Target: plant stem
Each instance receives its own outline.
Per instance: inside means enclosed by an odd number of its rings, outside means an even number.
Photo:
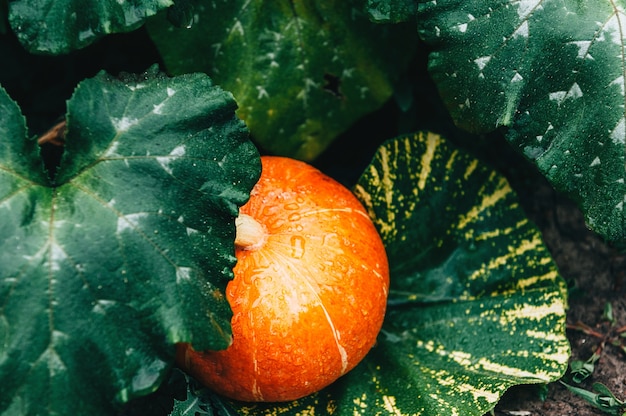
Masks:
[[[263,246],[267,238],[267,233],[265,227],[252,217],[246,214],[240,214],[235,220],[236,232],[235,246],[240,249],[247,250],[256,250]]]

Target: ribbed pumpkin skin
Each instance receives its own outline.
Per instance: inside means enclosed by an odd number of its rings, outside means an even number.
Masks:
[[[389,281],[389,271],[384,246],[366,211],[350,190],[309,165],[292,159],[263,156],[262,161],[262,176],[252,192],[250,201],[239,211],[256,219],[266,231],[266,238],[257,249],[236,249],[238,262],[234,270],[235,278],[227,286],[227,297],[233,310],[233,344],[224,351],[196,352],[185,343],[178,346],[177,359],[180,366],[212,389],[230,398],[246,401],[282,401],[293,400],[320,390],[357,365],[372,347],[381,328],[385,311]]]

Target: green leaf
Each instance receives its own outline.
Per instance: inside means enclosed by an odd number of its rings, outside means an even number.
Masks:
[[[195,4],[195,0],[177,0],[174,5],[167,10],[167,17],[170,22],[177,27],[184,28],[191,28],[194,22]]]
[[[357,185],[357,194],[367,207],[384,240],[390,263],[392,282],[390,297],[405,300],[389,309],[378,353],[386,361],[377,361],[383,370],[374,374],[390,397],[394,398],[397,408],[406,413],[481,415],[493,408],[504,391],[514,384],[546,383],[558,379],[566,369],[570,346],[565,335],[566,284],[560,277],[538,230],[525,216],[514,193],[504,178],[472,157],[448,145],[442,137],[429,133],[420,133],[412,137],[403,137],[389,142],[383,146]],[[403,384],[382,382],[401,372],[407,374]]]
[[[616,323],[614,315],[613,308],[612,304],[610,302],[606,302],[604,308],[602,316],[602,319],[606,320],[612,324],[613,326]]]
[[[30,186],[31,182],[44,186],[49,184],[49,179],[39,154],[39,150],[36,140],[27,138],[26,121],[16,103],[12,101],[4,89],[0,85],[0,139],[1,158],[0,167],[0,195],[11,195],[19,189]],[[0,203],[5,202],[1,198]]]
[[[238,113],[246,122],[257,142],[269,152],[309,160],[319,155],[334,138],[362,116],[380,107],[393,93],[393,84],[408,65],[416,44],[415,25],[377,25],[371,22],[364,11],[364,0],[334,1],[253,1],[240,0],[196,3],[194,22],[190,29],[176,29],[163,17],[160,21],[154,20],[147,26],[170,72],[176,74],[202,70],[211,75],[217,83],[232,91],[240,106]]]
[[[388,252],[391,274],[389,308],[378,343],[362,363],[330,387],[314,395],[290,403],[239,406],[242,414],[320,414],[353,415],[389,414],[481,416],[493,408],[503,393],[513,385],[551,382],[561,377],[567,368],[569,345],[565,333],[566,286],[541,239],[539,231],[525,216],[506,180],[471,156],[449,146],[442,137],[428,133],[391,140],[382,146],[354,189],[369,211],[383,238]]]
[[[224,348],[231,342],[230,309],[223,294],[234,264],[234,218],[260,174],[260,161],[243,123],[236,117],[233,96],[213,85],[207,75],[195,74],[169,79],[152,72],[133,79],[118,80],[103,73],[81,83],[68,103],[66,149],[54,183],[46,177],[34,141],[26,138],[23,116],[5,93],[0,96],[0,132],[5,150],[0,155],[0,265],[0,385],[0,413],[32,415],[71,414],[110,415],[114,404],[155,391],[173,361],[175,342],[192,342],[199,348]]]
[[[417,11],[417,2],[414,0],[396,0],[392,1],[388,0],[367,0],[367,11],[372,21],[380,23],[395,23],[408,21],[415,18]]]
[[[579,384],[592,375],[595,369],[595,364],[601,357],[600,355],[594,352],[590,358],[585,361],[577,360],[573,360],[570,364],[570,370],[571,368],[570,376],[571,380],[576,383]]]
[[[485,132],[507,125],[507,140],[537,166],[554,187],[574,199],[585,214],[588,225],[610,241],[626,245],[626,224],[624,206],[626,199],[626,125],[623,60],[625,42],[624,11],[613,3],[594,0],[503,1],[499,0],[444,1],[421,1],[419,5],[419,34],[434,50],[430,57],[429,69],[454,120],[464,129]]]
[[[561,382],[569,391],[582,398],[590,404],[606,413],[613,415],[623,415],[626,407],[622,401],[616,398],[612,392],[604,385],[600,383],[593,383],[593,389],[596,393]]]
[[[174,369],[174,375],[180,375],[184,377],[186,388],[186,395],[184,400],[175,400],[173,408],[169,416],[197,416],[201,415],[218,416],[238,416],[239,414],[228,402],[206,388],[200,385],[199,382],[179,370]]]
[[[147,18],[172,5],[174,0],[139,0],[129,1],[107,0],[10,0],[9,5],[9,19],[11,26],[23,46],[32,53],[58,54],[67,53],[73,50],[82,48],[108,34],[114,33],[129,32],[141,26]]]

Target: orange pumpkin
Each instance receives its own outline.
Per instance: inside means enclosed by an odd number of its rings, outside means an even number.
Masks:
[[[227,350],[195,352],[189,344],[178,344],[177,361],[180,367],[218,393],[237,400],[250,401],[287,401],[299,398],[322,389],[353,368],[361,361],[374,344],[383,322],[389,282],[388,264],[383,244],[366,211],[350,190],[308,164],[288,158],[264,156],[262,160],[262,176],[252,191],[250,201],[241,208],[237,224],[236,254],[238,261],[234,270],[235,278],[228,284],[226,294],[233,311],[232,326],[234,342]]]

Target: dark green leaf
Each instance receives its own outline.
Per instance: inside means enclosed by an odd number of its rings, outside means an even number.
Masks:
[[[170,72],[177,74],[198,70],[209,73],[219,84],[232,91],[240,106],[239,115],[244,119],[258,143],[272,153],[312,160],[340,133],[362,116],[380,107],[392,95],[394,82],[408,65],[417,41],[414,25],[377,25],[371,22],[363,10],[365,0],[333,1],[310,0],[295,2],[286,0],[197,2],[195,9],[196,13],[191,29],[176,29],[165,19],[152,21],[148,28]]]
[[[43,162],[39,155],[39,150],[36,140],[27,137],[26,121],[16,103],[12,101],[4,89],[0,86],[0,147],[1,151],[0,174],[2,178],[0,182],[0,196],[10,196],[19,189],[33,184],[46,186],[50,184],[48,176],[44,169]],[[5,201],[0,198],[0,202]]]
[[[548,399],[549,389],[549,385],[548,383],[544,383],[542,384],[538,384],[535,389],[536,391],[537,397],[543,402],[544,402]]]
[[[174,370],[175,372],[183,375],[186,381],[186,396],[185,400],[175,400],[173,409],[169,416],[197,416],[201,415],[216,416],[238,416],[239,414],[227,401],[204,387],[200,386],[196,380],[178,370]]]
[[[429,65],[430,71],[450,112],[458,124],[473,131],[490,131],[500,126],[509,126],[507,137],[511,144],[531,160],[556,188],[572,197],[585,213],[588,225],[609,240],[626,244],[626,226],[624,206],[626,199],[625,141],[626,130],[623,58],[624,43],[623,10],[611,3],[593,0],[504,1],[500,0],[444,1],[422,1],[419,6],[420,36],[434,48]]]
[[[605,305],[603,313],[602,318],[614,325],[615,324],[615,320],[613,311],[613,307],[611,303],[607,302]]]
[[[34,53],[59,54],[66,53],[86,46],[98,39],[110,33],[128,32],[137,28],[145,22],[146,18],[172,5],[174,0],[137,0],[131,1],[101,0],[12,0],[9,3],[9,19],[12,28],[25,48]]]
[[[565,335],[566,286],[541,239],[539,231],[526,218],[506,180],[471,156],[449,146],[443,138],[433,134],[421,133],[411,137],[401,137],[384,144],[354,190],[369,211],[382,236],[388,251],[391,273],[391,304],[377,345],[359,366],[328,388],[304,399],[282,405],[254,405],[241,407],[242,414],[326,414],[349,415],[396,414],[481,416],[493,408],[508,387],[518,384],[547,383],[560,378],[567,367],[569,344]]]
[[[210,410],[210,406],[204,398],[197,394],[194,383],[187,375],[181,372],[186,382],[186,396],[184,400],[175,400],[173,409],[169,416],[192,416],[207,415],[212,416],[213,414]]]
[[[234,264],[234,218],[261,172],[258,153],[248,139],[247,129],[234,113],[236,107],[232,95],[214,86],[205,75],[195,74],[170,79],[151,73],[135,79],[118,80],[103,74],[81,83],[68,103],[66,151],[53,187],[43,172],[35,144],[25,138],[24,118],[6,95],[1,96],[0,132],[5,150],[0,158],[0,236],[0,378],[0,413],[32,415],[111,415],[111,405],[155,390],[172,362],[175,342],[192,342],[199,348],[224,348],[230,343],[230,310],[223,294]]]
[[[586,361],[576,360],[572,361],[570,365],[571,372],[570,375],[572,381],[578,384],[582,383],[583,381],[593,374],[595,367],[596,362],[600,359],[600,355],[595,353]]]
[[[415,18],[417,11],[417,0],[367,0],[367,11],[372,21],[380,23],[395,23],[408,21]]]
[[[174,26],[182,28],[191,28],[194,22],[195,2],[194,0],[177,0],[173,6],[168,9],[167,14],[168,19]]]

